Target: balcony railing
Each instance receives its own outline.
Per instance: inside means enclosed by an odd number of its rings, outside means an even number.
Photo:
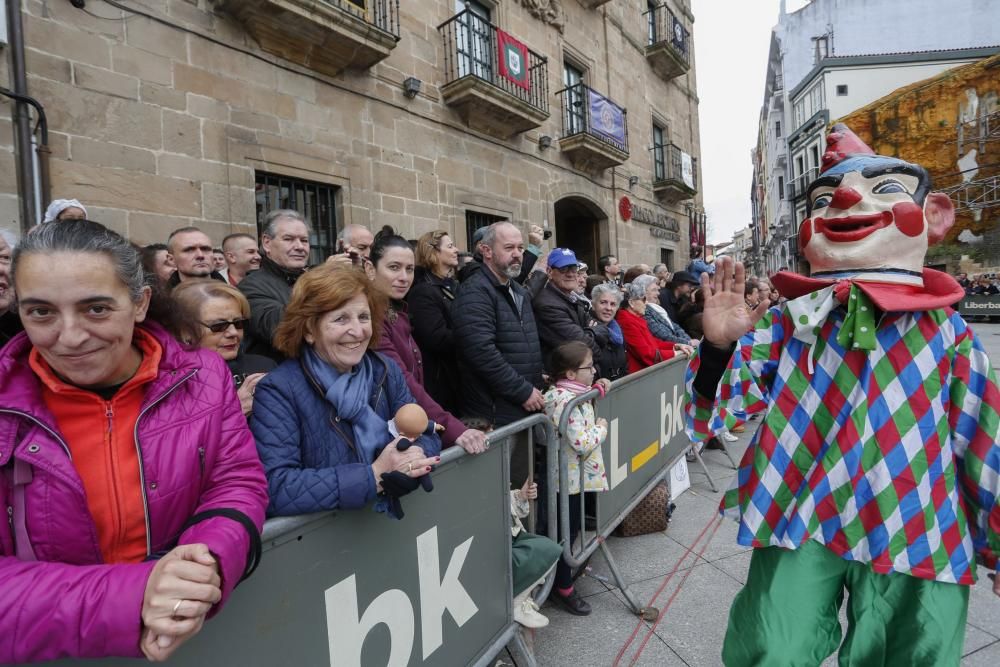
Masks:
[[[652,67],[664,78],[668,80],[686,73],[690,67],[690,33],[672,11],[663,3],[642,13],[647,29],[646,57]]]
[[[568,138],[580,134],[586,134],[619,151],[628,154],[627,111],[623,108],[586,85],[581,83],[563,89],[555,93],[561,98],[562,114],[562,138]]]
[[[653,185],[654,193],[671,200],[676,201],[693,197],[698,192],[698,159],[688,154],[672,143],[652,146],[654,169],[654,178]]]
[[[437,27],[443,38],[445,50],[445,81],[446,85],[459,79],[471,76],[494,86],[543,113],[548,113],[548,91],[547,58],[526,47],[471,10],[465,10]]]
[[[214,6],[239,20],[264,51],[333,77],[348,68],[365,69],[388,57],[400,38],[400,19],[399,0],[212,0]]]

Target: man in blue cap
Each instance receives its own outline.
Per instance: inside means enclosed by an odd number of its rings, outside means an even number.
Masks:
[[[579,263],[573,251],[568,248],[555,248],[548,254],[548,281],[533,299],[533,307],[544,359],[557,346],[568,341],[579,340],[591,347],[596,362],[599,351],[594,339],[593,326],[595,324],[584,299],[579,298],[575,291],[578,287],[578,269]]]

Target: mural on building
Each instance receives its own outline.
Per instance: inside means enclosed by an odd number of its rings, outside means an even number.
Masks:
[[[938,255],[938,261],[946,261],[971,252],[988,262],[1000,256],[1000,240],[993,231],[1000,219],[1000,54],[946,72],[902,88],[840,119],[880,154],[895,156],[924,165],[931,174],[935,189],[947,192],[956,204],[957,219]]]

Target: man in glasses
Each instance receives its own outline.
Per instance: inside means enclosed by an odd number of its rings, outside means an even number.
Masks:
[[[595,321],[590,317],[588,304],[575,292],[579,287],[579,263],[573,251],[568,248],[555,248],[548,254],[548,281],[539,291],[532,301],[543,357],[547,358],[550,352],[561,344],[573,340],[584,342],[591,348],[596,362],[600,349],[595,342],[593,328]]]

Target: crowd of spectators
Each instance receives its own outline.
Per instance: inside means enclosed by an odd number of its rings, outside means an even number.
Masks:
[[[338,253],[318,266],[309,266],[311,226],[296,210],[275,210],[263,219],[260,241],[245,233],[226,236],[219,247],[197,226],[172,230],[162,242],[141,248],[87,218],[82,203],[61,199],[50,206],[45,222],[20,240],[0,234],[0,430],[48,462],[20,478],[23,459],[13,456],[13,476],[0,476],[1,495],[23,498],[11,506],[12,539],[0,541],[0,567],[8,586],[0,610],[44,626],[52,612],[100,628],[88,637],[52,643],[40,632],[0,653],[0,663],[69,656],[140,655],[162,660],[195,633],[255,564],[265,517],[373,506],[389,516],[402,517],[401,498],[418,487],[431,488],[429,473],[450,445],[475,455],[488,449],[488,431],[565,403],[567,397],[676,356],[690,356],[701,335],[698,273],[713,270],[700,259],[672,275],[665,265],[622,267],[614,255],[602,256],[592,274],[571,248],[543,249],[544,233],[533,225],[526,238],[515,224],[501,221],[478,230],[469,253],[462,253],[443,229],[408,241],[389,227],[376,231],[350,224],[338,237]],[[397,409],[416,402],[431,418],[424,433],[405,438],[392,422]],[[553,597],[573,614],[589,614],[563,562]],[[94,625],[93,593],[120,598],[113,615]],[[772,297],[766,280],[748,282],[747,305]],[[511,478],[533,495],[532,471],[512,464]],[[24,515],[24,505],[43,497],[53,516]],[[86,436],[100,422],[111,427],[103,442]],[[41,538],[59,522],[59,545]],[[577,465],[594,458],[594,447],[586,446]],[[599,445],[607,426],[598,420],[594,437]],[[601,490],[600,472],[586,491]],[[87,492],[86,500],[72,489],[79,482]],[[67,576],[72,586],[54,584]]]
[[[961,272],[956,275],[957,282],[964,288],[967,295],[986,296],[991,296],[1000,294],[1000,275],[993,273],[984,273],[973,275],[971,278],[966,272]]]

